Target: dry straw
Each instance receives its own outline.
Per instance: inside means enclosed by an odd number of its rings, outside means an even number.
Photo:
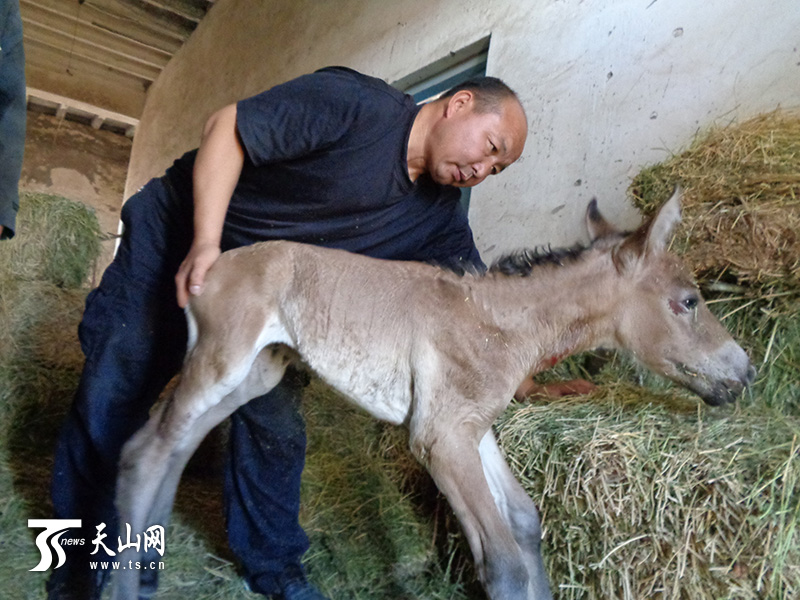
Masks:
[[[645,392],[628,382],[607,383],[591,400],[576,400],[514,407],[498,424],[499,438],[524,486],[540,505],[544,526],[544,547],[548,571],[560,598],[613,599],[670,598],[692,600],[730,598],[792,598],[799,589],[798,544],[795,533],[800,492],[800,470],[797,420],[752,411],[708,411],[693,400],[674,393]]]
[[[684,188],[684,219],[675,241],[679,251],[684,253],[701,279],[742,284],[762,294],[800,290],[800,111],[775,111],[738,124],[715,128],[696,140],[689,149],[641,172],[634,180],[630,191],[634,203],[648,215],[667,197],[672,186],[679,182]]]

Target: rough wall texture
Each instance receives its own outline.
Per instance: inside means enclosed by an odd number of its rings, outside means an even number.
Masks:
[[[505,79],[519,93],[528,110],[531,134],[522,160],[499,177],[474,190],[470,215],[480,249],[488,259],[509,248],[543,243],[568,244],[581,237],[584,206],[595,195],[609,217],[630,228],[639,217],[623,196],[630,179],[644,164],[656,162],[689,143],[696,131],[712,124],[800,103],[797,93],[800,76],[800,4],[795,0],[772,0],[763,4],[742,0],[601,0],[589,3],[578,0],[396,0],[359,0],[271,2],[219,0],[190,40],[151,88],[134,146],[126,195],[160,173],[182,152],[197,145],[204,120],[215,109],[287,79],[329,64],[344,64],[392,82],[491,34],[487,72]]]
[[[101,231],[110,238],[102,243],[103,250],[96,272],[98,276],[112,259],[120,212],[132,144],[129,138],[103,130],[94,130],[89,126],[29,110],[28,115],[25,155],[19,187],[24,190],[58,195],[83,203],[93,208],[100,223]]]

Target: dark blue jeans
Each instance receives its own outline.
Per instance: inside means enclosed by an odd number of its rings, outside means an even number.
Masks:
[[[154,180],[124,204],[122,215],[125,230],[115,260],[107,269],[98,288],[90,292],[79,333],[86,360],[79,387],[57,443],[52,488],[55,518],[82,518],[86,547],[64,546],[71,552],[64,567],[54,571],[48,587],[63,586],[93,597],[104,583],[101,575],[89,570],[90,555],[99,524],[105,524],[106,545],[116,551],[118,521],[113,502],[119,455],[124,442],[143,425],[158,394],[181,366],[187,339],[185,319],[175,300],[174,276],[191,243],[191,207],[180,206],[163,180]],[[305,458],[305,426],[299,410],[303,378],[291,370],[278,387],[268,394],[252,401],[233,414],[224,485],[229,544],[240,560],[252,589],[268,595],[278,590],[276,581],[285,571],[296,572],[309,541],[298,523],[300,478]]]
[[[23,159],[26,125],[26,99],[25,66],[22,25],[18,0],[0,0],[0,224],[5,228],[0,238],[8,238],[14,235],[16,215],[19,203],[18,187]]]

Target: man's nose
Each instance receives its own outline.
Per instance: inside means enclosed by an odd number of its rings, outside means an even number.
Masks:
[[[486,178],[491,171],[491,165],[486,161],[482,161],[474,164],[473,167],[474,175],[474,179],[481,181]]]

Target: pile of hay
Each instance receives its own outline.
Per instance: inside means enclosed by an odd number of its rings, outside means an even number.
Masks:
[[[684,188],[683,221],[672,243],[694,269],[711,308],[747,350],[760,370],[755,386],[735,407],[709,408],[691,394],[676,389],[617,357],[594,376],[603,385],[593,397],[512,407],[497,425],[498,435],[516,473],[542,510],[545,559],[558,599],[785,599],[800,597],[800,321],[796,316],[800,306],[800,112],[777,111],[742,123],[713,129],[696,140],[689,149],[644,170],[634,179],[630,191],[636,205],[648,215],[669,197],[677,182]],[[584,375],[584,360],[579,357],[549,375],[551,379]]]
[[[60,197],[38,194],[22,194],[16,237],[0,243],[0,507],[0,529],[3,533],[0,543],[0,586],[9,597],[22,598],[44,597],[42,574],[27,572],[39,562],[39,553],[34,544],[34,530],[27,528],[28,518],[51,518],[48,489],[54,440],[65,410],[76,388],[82,359],[76,331],[88,289],[85,285],[99,252],[99,225],[93,213],[82,205]]]
[[[612,381],[619,375],[609,372],[600,392],[589,398],[513,407],[497,425],[500,442],[524,487],[539,504],[544,527],[543,544],[546,566],[558,599],[619,599],[664,598],[694,600],[789,599],[800,593],[800,542],[797,531],[800,515],[800,421],[773,411],[738,409],[709,409],[679,391],[643,390],[632,383]]]
[[[60,288],[78,288],[85,284],[100,253],[100,228],[94,213],[82,204],[52,195],[32,193],[22,193],[18,229],[16,237],[0,246],[0,278],[5,284],[13,281],[46,282]]]
[[[738,124],[715,128],[697,139],[689,149],[641,172],[634,179],[629,191],[634,203],[648,215],[668,197],[674,185],[680,183],[684,189],[684,219],[675,239],[677,250],[684,254],[701,280],[730,282],[747,287],[749,292],[763,295],[787,293],[800,295],[800,111],[782,111],[778,110]]]
[[[100,250],[98,222],[93,213],[83,205],[56,196],[22,193],[17,236],[11,240],[0,243],[0,367],[4,379],[0,384],[0,407],[20,406],[19,397],[27,395],[26,385],[33,374],[38,374],[37,367],[49,370],[52,384],[61,368],[75,369],[82,361],[74,325],[79,319],[87,290],[84,286]],[[2,426],[12,426],[11,422],[3,421]]]

